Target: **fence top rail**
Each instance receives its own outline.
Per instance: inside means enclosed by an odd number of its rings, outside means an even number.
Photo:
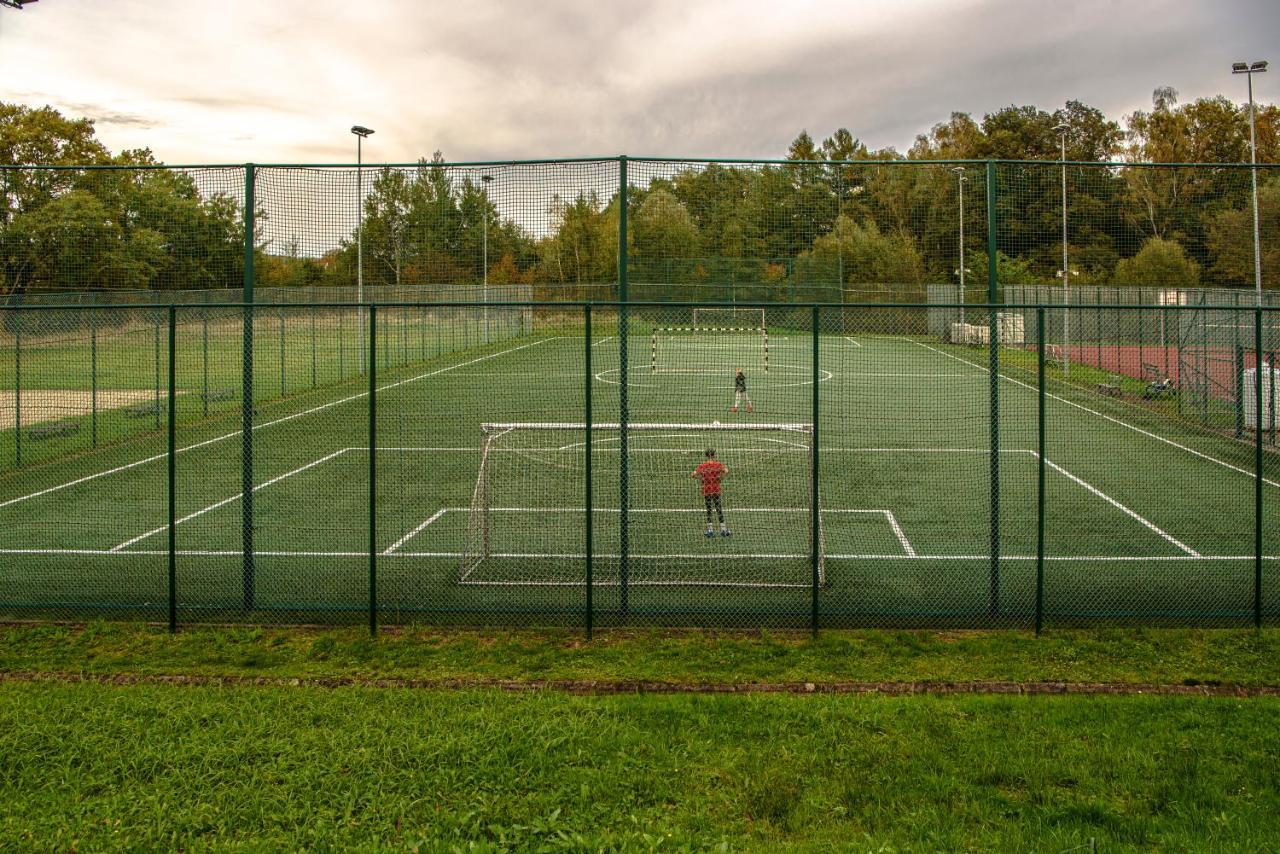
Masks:
[[[470,308],[485,309],[520,308],[542,309],[595,308],[758,308],[788,311],[814,308],[836,310],[872,310],[913,309],[926,310],[963,309],[967,312],[1063,310],[1226,312],[1241,314],[1257,311],[1270,314],[1280,312],[1280,305],[1247,305],[1197,304],[1169,305],[1146,303],[1073,303],[1065,305],[1059,302],[983,303],[875,302],[749,302],[721,303],[698,301],[612,301],[590,300],[556,301],[523,300],[519,301],[452,300],[444,301],[374,301],[280,302],[253,302],[74,304],[32,304],[0,305],[0,312],[85,311],[166,311],[171,307],[187,311],[210,309],[251,309],[255,310],[364,308]]]
[[[485,168],[600,163],[620,163],[625,160],[634,163],[780,165],[856,166],[876,168],[946,166],[960,165],[981,166],[988,164],[1005,165],[1094,167],[1117,170],[1131,168],[1259,169],[1263,170],[1280,169],[1280,163],[1214,162],[1085,161],[996,159],[798,160],[737,157],[672,157],[612,155],[608,156],[477,161],[431,162],[302,163],[268,162],[123,165],[117,164],[0,164],[0,172],[15,170],[80,171],[142,171],[210,169],[225,170],[240,169],[358,169],[369,171],[384,168],[424,169],[443,168]]]

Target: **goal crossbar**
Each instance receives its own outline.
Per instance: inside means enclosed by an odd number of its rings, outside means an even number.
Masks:
[[[731,423],[721,424],[706,422],[629,422],[625,425],[628,430],[637,431],[678,429],[682,430],[780,432],[812,432],[812,423]],[[481,430],[485,433],[504,432],[512,430],[532,429],[539,430],[585,430],[588,426],[585,422],[497,422],[480,424]],[[619,422],[593,422],[590,426],[592,430],[620,430],[624,425]]]
[[[768,331],[761,318],[759,325],[754,326],[713,324],[699,325],[695,317],[693,325],[659,327],[651,331],[651,371],[655,373],[664,371],[663,364],[668,350],[672,349],[671,344],[677,341],[695,341],[701,336],[708,336],[708,340],[714,340],[716,336],[737,336],[750,339],[759,345],[759,355],[751,358],[759,358],[761,362],[755,363],[767,373],[769,366],[769,344]],[[693,349],[675,347],[675,358],[682,364],[687,364],[691,356],[696,365],[699,356],[709,363],[704,366],[709,369],[719,366],[720,362],[731,355],[719,347],[712,345]],[[742,362],[741,356],[733,356],[727,361]]]

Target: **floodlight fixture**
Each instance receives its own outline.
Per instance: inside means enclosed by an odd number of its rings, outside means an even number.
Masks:
[[[362,138],[366,138],[376,132],[372,129],[357,125],[353,125],[350,132]]]

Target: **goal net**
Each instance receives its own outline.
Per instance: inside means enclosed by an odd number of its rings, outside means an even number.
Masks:
[[[692,309],[692,327],[725,327],[763,330],[766,326],[764,308],[712,307],[702,307]]]
[[[769,370],[769,343],[763,308],[693,308],[691,325],[661,327],[653,330],[651,348],[651,372],[702,373],[731,371],[736,368]]]
[[[627,425],[627,452],[623,458],[621,425],[608,423],[591,427],[593,582],[598,585],[694,585],[744,587],[810,587],[813,582],[812,548],[817,545],[819,583],[825,583],[822,525],[814,528],[812,464],[813,430],[809,424],[634,423]],[[483,424],[479,468],[469,510],[460,567],[459,583],[499,585],[585,585],[587,426],[578,422]],[[710,447],[728,470],[722,482],[721,506],[729,536],[722,536],[719,515],[712,506],[712,537],[707,537],[707,509],[700,482],[691,475]],[[628,560],[621,561],[624,523]]]

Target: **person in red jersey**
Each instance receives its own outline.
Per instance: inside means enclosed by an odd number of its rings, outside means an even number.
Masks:
[[[708,448],[705,452],[706,460],[697,466],[691,476],[700,481],[705,505],[707,528],[705,535],[709,539],[715,536],[712,515],[713,507],[718,516],[721,536],[728,537],[731,533],[725,522],[721,499],[721,480],[727,473],[727,467],[715,459],[715,448]]]

